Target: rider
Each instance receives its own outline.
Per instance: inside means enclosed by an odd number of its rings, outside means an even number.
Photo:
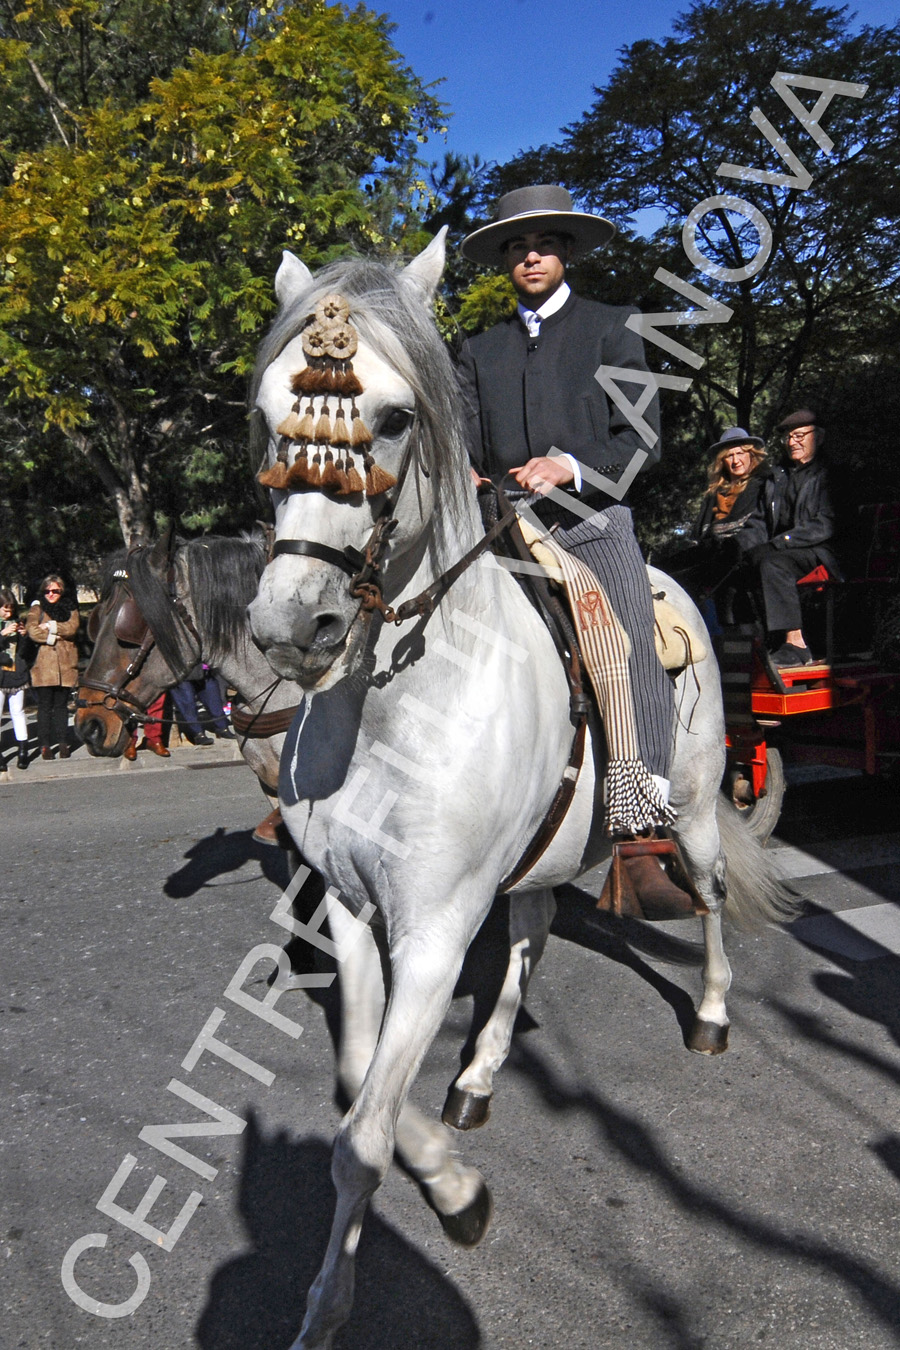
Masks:
[[[516,314],[463,344],[459,377],[465,404],[470,455],[478,470],[498,482],[507,474],[522,488],[544,496],[556,488],[557,492],[534,509],[546,528],[555,525],[554,541],[580,558],[597,576],[631,641],[630,677],[640,755],[658,790],[657,825],[672,817],[667,808],[673,725],[673,688],[655,652],[652,596],[624,492],[615,490],[639,451],[650,464],[659,458],[658,417],[655,398],[643,415],[658,436],[649,450],[626,415],[609,400],[595,377],[601,365],[647,373],[642,339],[625,324],[631,311],[575,296],[566,281],[567,264],[610,241],[616,228],[604,218],[575,210],[569,192],[556,185],[535,185],[509,192],[498,201],[495,219],[463,240],[462,255],[477,263],[505,267],[519,298]],[[627,871],[646,915],[665,918],[691,911],[690,899],[669,881],[650,852],[627,860]],[[577,512],[560,499],[561,493],[583,508]]]

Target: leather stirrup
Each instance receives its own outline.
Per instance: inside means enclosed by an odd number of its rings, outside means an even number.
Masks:
[[[670,837],[653,837],[644,839],[625,839],[614,843],[611,865],[596,908],[619,916],[654,921],[688,918],[709,913],[709,909],[698,893],[685,867],[676,842]],[[658,863],[664,858],[675,875],[674,879]]]

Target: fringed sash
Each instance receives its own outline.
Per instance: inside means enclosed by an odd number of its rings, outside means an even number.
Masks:
[[[535,559],[565,587],[583,658],[595,691],[607,741],[606,830],[610,835],[637,834],[675,822],[675,813],[664,801],[651,773],[640,758],[629,674],[630,641],[593,572],[576,557],[562,548],[548,535],[540,535],[521,517],[519,524]]]

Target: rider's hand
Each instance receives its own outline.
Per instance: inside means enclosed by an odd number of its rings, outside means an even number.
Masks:
[[[526,464],[509,470],[509,475],[514,478],[521,487],[545,496],[552,487],[561,486],[574,480],[574,472],[567,458],[542,456],[530,459]]]

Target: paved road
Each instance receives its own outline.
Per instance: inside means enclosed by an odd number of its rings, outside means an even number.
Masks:
[[[570,893],[530,992],[529,1011],[485,1129],[459,1139],[461,1152],[489,1178],[496,1204],[495,1225],[478,1251],[451,1247],[409,1180],[394,1168],[369,1217],[361,1245],[356,1308],[339,1350],[508,1350],[528,1345],[553,1350],[747,1350],[884,1350],[899,1343],[897,1183],[900,1178],[898,954],[900,950],[897,790],[853,780],[793,788],[777,847],[781,868],[816,905],[811,918],[756,939],[733,933],[732,1050],[713,1061],[686,1053],[681,1034],[700,983],[693,967],[651,965],[594,924],[590,902]],[[0,1343],[5,1348],[121,1347],[128,1350],[282,1350],[294,1337],[330,1220],[328,1144],[338,1117],[331,1093],[330,994],[285,996],[279,1004],[304,1030],[297,1040],[223,997],[229,980],[253,946],[284,937],[270,917],[283,880],[279,855],[249,839],[266,803],[224,746],[125,771],[71,761],[2,784],[3,1071]],[[240,1137],[179,1141],[199,1158],[204,1177],[138,1138],[147,1124],[197,1119],[199,1112],[167,1087],[174,1078],[248,1123]],[[165,1231],[194,1191],[203,1197],[171,1252],[96,1208],[127,1156],[137,1159],[116,1200],[132,1211],[158,1172],[167,1183],[145,1221]],[[94,1233],[108,1238],[77,1257],[74,1276],[91,1300],[125,1302],[136,1288],[133,1252],[146,1263],[150,1289],[133,1315],[110,1320],[81,1309],[64,1291],[59,1269],[73,1242]],[[467,998],[457,1003],[414,1091],[418,1104],[439,1111],[471,1013]],[[182,1064],[218,1007],[226,1012],[215,1033],[259,1068],[206,1052],[189,1068]]]

